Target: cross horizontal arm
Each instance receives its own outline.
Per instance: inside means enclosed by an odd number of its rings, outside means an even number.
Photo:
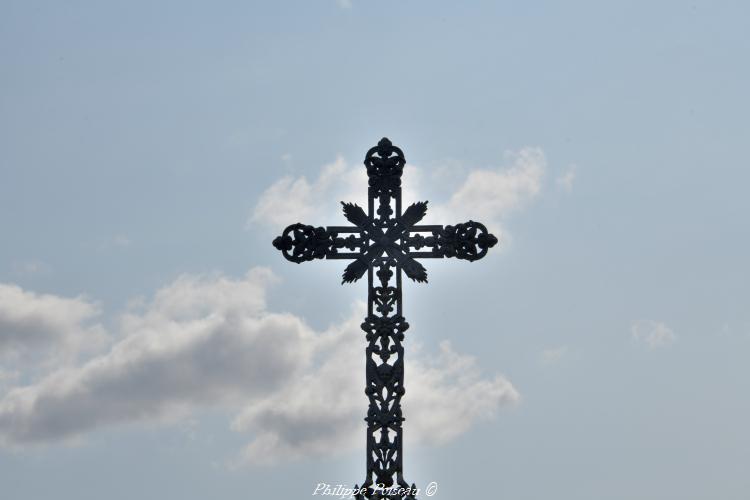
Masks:
[[[411,258],[447,258],[454,257],[459,259],[473,261],[483,258],[490,248],[494,247],[498,242],[497,237],[490,233],[483,224],[471,220],[467,222],[447,226],[433,225],[413,225],[402,239],[402,248]]]
[[[338,226],[318,227],[297,223],[287,227],[282,234],[273,240],[274,247],[281,251],[286,259],[292,262],[299,263],[316,259],[357,259],[367,247],[367,238],[362,237],[360,228],[348,226]],[[348,249],[350,252],[339,252],[343,249]],[[343,234],[348,234],[348,236],[339,236]]]

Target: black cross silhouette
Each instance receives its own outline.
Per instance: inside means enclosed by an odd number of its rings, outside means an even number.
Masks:
[[[368,274],[368,314],[361,326],[366,334],[366,394],[369,400],[367,416],[367,468],[366,479],[356,500],[373,499],[414,499],[415,485],[409,486],[403,477],[402,458],[402,421],[401,399],[404,394],[404,332],[410,327],[402,315],[402,272],[416,282],[427,282],[427,270],[415,258],[438,258],[451,257],[472,261],[482,258],[499,241],[481,223],[470,221],[454,225],[418,225],[427,211],[427,202],[416,202],[402,212],[401,191],[401,177],[405,162],[403,151],[385,138],[367,152],[364,162],[369,179],[367,213],[356,204],[342,202],[345,217],[353,226],[316,227],[299,223],[288,226],[272,243],[289,260],[296,263],[318,259],[352,259],[344,271],[342,283],[351,283]]]

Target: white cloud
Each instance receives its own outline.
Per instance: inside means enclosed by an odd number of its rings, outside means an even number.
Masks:
[[[559,346],[552,348],[546,349],[541,352],[540,359],[543,364],[548,365],[553,364],[561,360],[567,354],[568,350],[567,346]]]
[[[352,7],[352,1],[350,0],[337,0],[337,3],[340,8],[345,9],[351,9]]]
[[[671,344],[677,340],[677,335],[665,324],[661,322],[649,320],[634,321],[631,327],[631,335],[634,340],[645,343],[649,349],[654,349],[666,346]]]
[[[430,444],[447,442],[463,433],[478,420],[485,420],[494,416],[499,407],[519,402],[520,395],[510,381],[502,375],[496,375],[492,378],[482,378],[475,358],[457,353],[448,341],[442,341],[436,356],[416,351],[420,355],[409,361],[411,366],[406,368],[407,394],[403,404],[407,418],[405,439]]]
[[[567,192],[571,192],[573,188],[574,181],[576,177],[577,173],[577,167],[574,165],[570,166],[566,172],[558,177],[556,181],[558,186],[562,189]]]
[[[107,337],[101,325],[95,322],[100,312],[98,306],[83,297],[65,298],[49,294],[38,294],[26,291],[13,284],[0,284],[0,360],[9,365],[21,364],[26,366],[38,363],[64,363],[74,360],[78,355],[92,352],[106,345]]]
[[[517,152],[507,152],[502,167],[468,170],[456,165],[428,170],[407,163],[404,171],[403,198],[405,203],[431,199],[425,222],[450,224],[472,220],[483,222],[493,232],[497,234],[502,223],[509,215],[530,203],[541,191],[546,168],[546,157],[540,148],[524,148]],[[310,181],[305,177],[284,176],[263,192],[250,217],[249,223],[265,223],[278,230],[297,222],[319,225],[344,223],[337,200],[350,201],[366,207],[367,171],[362,164],[349,165],[339,156],[334,163],[324,166],[316,180]],[[441,198],[431,196],[445,192],[446,169],[457,186]]]
[[[218,276],[184,276],[157,292],[151,301],[121,316],[119,341],[106,353],[82,363],[46,374],[29,385],[12,387],[0,401],[0,442],[10,447],[75,438],[101,427],[144,421],[170,421],[202,408],[219,406],[236,413],[231,428],[249,434],[250,442],[242,453],[242,461],[253,463],[279,461],[346,450],[362,441],[353,437],[364,435],[363,415],[366,405],[361,378],[364,368],[364,335],[358,327],[364,312],[361,304],[345,322],[318,333],[295,315],[268,311],[265,290],[276,280],[268,269],[253,269],[242,280]],[[518,393],[505,377],[482,378],[474,359],[456,353],[448,344],[442,344],[438,355],[430,357],[416,349],[408,349],[407,378],[409,382],[404,404],[407,412],[407,436],[416,441],[435,444],[445,442],[466,431],[476,420],[491,417],[500,406],[517,401]]]
[[[510,153],[506,155],[511,161],[511,166],[507,168],[479,169],[471,170],[463,183],[453,194],[445,205],[444,210],[450,213],[454,218],[493,221],[499,222],[512,212],[523,207],[539,194],[546,165],[544,153],[538,148],[525,148],[516,153]]]
[[[253,223],[262,223],[282,228],[293,223],[300,222],[321,225],[325,224],[322,220],[331,215],[337,205],[336,201],[363,201],[366,197],[367,178],[364,167],[356,168],[347,165],[343,158],[339,156],[334,162],[324,166],[317,179],[311,182],[304,176],[299,177],[285,176],[273,184],[262,193],[248,222]]]

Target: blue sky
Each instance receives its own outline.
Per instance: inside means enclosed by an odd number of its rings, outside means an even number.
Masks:
[[[484,494],[507,499],[743,499],[750,487],[749,397],[750,295],[747,143],[750,136],[748,7],[741,2],[328,2],[127,2],[0,2],[0,442],[0,485],[8,499],[302,498],[320,482],[361,484],[365,463],[360,361],[363,284],[340,286],[340,261],[290,265],[269,243],[289,222],[342,223],[339,201],[365,197],[363,154],[385,135],[406,152],[405,199],[430,201],[431,222],[452,223],[475,217],[501,236],[501,244],[480,262],[427,262],[430,284],[405,284],[405,315],[412,326],[407,341],[406,478],[422,487],[438,481],[438,499]]]

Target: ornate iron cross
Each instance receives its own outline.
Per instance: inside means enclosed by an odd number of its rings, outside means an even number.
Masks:
[[[471,261],[481,259],[499,241],[481,223],[470,221],[454,225],[417,225],[427,211],[427,202],[416,202],[402,212],[401,177],[405,162],[403,151],[384,138],[367,152],[364,162],[369,179],[367,212],[355,204],[342,202],[345,217],[353,226],[316,227],[299,223],[288,226],[272,243],[290,261],[297,263],[319,259],[351,259],[343,274],[343,283],[354,282],[368,274],[368,313],[361,327],[366,334],[366,394],[369,400],[366,422],[367,467],[366,478],[358,499],[414,499],[415,484],[410,487],[403,477],[403,444],[401,399],[404,394],[404,351],[402,343],[409,325],[402,316],[402,272],[416,282],[427,282],[427,270],[415,258],[438,258],[451,257]]]

